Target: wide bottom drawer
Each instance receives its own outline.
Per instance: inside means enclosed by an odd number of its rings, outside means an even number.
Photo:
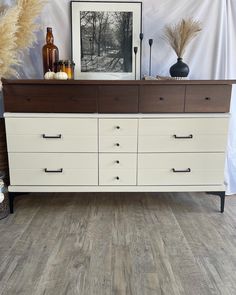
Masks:
[[[171,153],[167,154],[138,154],[138,185],[222,185],[224,181],[224,161],[225,157],[224,153],[192,153],[180,154]]]
[[[70,154],[60,153],[56,154],[44,153],[9,153],[10,181],[12,185],[98,185],[98,158],[97,154],[88,154],[90,153],[78,154],[74,153]]]

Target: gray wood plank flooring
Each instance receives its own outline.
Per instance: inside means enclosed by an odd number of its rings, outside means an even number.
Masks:
[[[15,202],[15,214],[0,222],[0,295],[107,295],[208,295],[213,294],[236,295],[236,196],[227,197],[225,214],[219,213],[219,198],[201,193],[112,193],[58,194],[34,194],[18,197]]]

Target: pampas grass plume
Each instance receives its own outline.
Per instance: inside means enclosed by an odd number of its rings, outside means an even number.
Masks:
[[[18,0],[16,5],[12,7],[8,8],[2,5],[0,7],[0,77],[8,78],[12,76],[17,76],[17,71],[13,68],[20,63],[18,54],[24,49],[31,47],[36,40],[35,31],[40,27],[34,21],[41,11],[43,7],[47,0]]]
[[[34,22],[36,18],[40,13],[44,5],[48,1],[42,0],[18,0],[18,8],[20,12],[18,20],[19,29],[16,34],[17,39],[16,44],[17,42],[17,48],[20,50],[31,47],[36,40],[35,31],[39,30],[39,25],[38,25]]]
[[[164,29],[164,34],[163,39],[167,41],[176,53],[176,54],[178,58],[182,58],[185,52],[187,46],[191,41],[194,37],[196,37],[198,33],[202,30],[200,21],[196,21],[191,18],[187,19],[183,19],[178,23],[174,25],[167,25]]]
[[[17,20],[19,15],[19,11],[17,7],[16,6],[11,8],[10,8],[1,13],[0,20],[0,77],[8,77],[16,74],[16,72],[12,67],[13,65],[17,65],[18,64],[16,48],[16,42],[17,40],[16,33],[18,30],[18,25],[16,21]]]

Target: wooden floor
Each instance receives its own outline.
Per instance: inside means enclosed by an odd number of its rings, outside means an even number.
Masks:
[[[236,294],[236,197],[227,197],[225,214],[219,213],[219,198],[215,196],[208,196],[204,194],[176,193],[157,194],[153,193],[140,193],[74,194],[52,194],[44,195],[36,194],[16,198],[16,213],[5,219],[0,221],[0,295],[75,295],[108,295],[112,294],[143,295],[175,294],[184,295]]]

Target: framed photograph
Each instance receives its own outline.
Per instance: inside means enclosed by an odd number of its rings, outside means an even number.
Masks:
[[[72,57],[75,63],[75,79],[105,79],[109,80],[116,79],[122,79],[131,80],[140,77],[140,35],[142,27],[142,2],[128,2],[78,1],[71,1],[71,17],[72,39]]]

